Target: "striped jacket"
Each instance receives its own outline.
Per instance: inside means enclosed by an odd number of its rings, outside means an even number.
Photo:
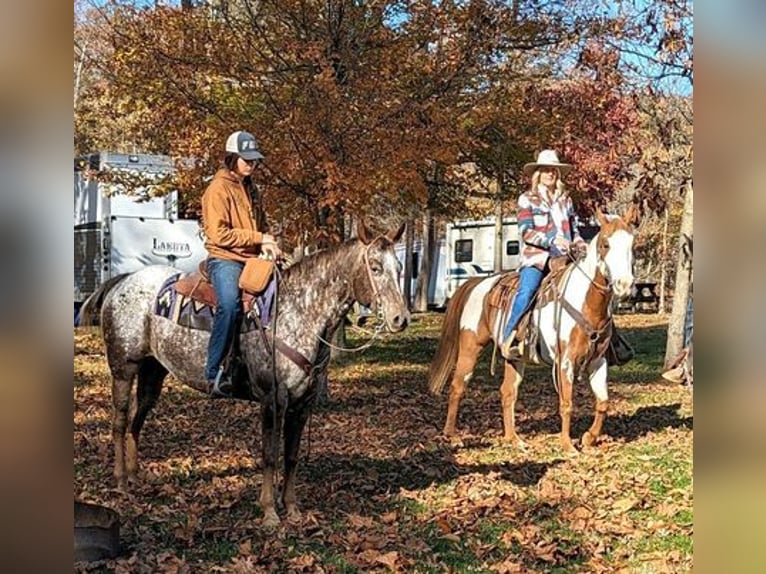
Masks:
[[[519,234],[522,240],[522,246],[520,260],[520,267],[534,266],[543,270],[550,255],[556,256],[561,254],[553,243],[554,239],[558,235],[573,243],[584,243],[577,230],[572,202],[570,197],[566,193],[549,202],[545,187],[540,186],[536,193],[529,190],[521,194],[518,201],[517,219]]]

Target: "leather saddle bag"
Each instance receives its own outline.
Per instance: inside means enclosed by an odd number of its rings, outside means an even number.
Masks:
[[[265,289],[269,282],[274,270],[274,262],[270,260],[259,258],[250,258],[245,262],[245,266],[239,280],[239,287],[245,291],[253,293],[259,293]]]

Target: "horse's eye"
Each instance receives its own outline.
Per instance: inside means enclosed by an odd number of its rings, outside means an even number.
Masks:
[[[373,263],[370,267],[374,275],[381,275],[383,270],[381,266]]]

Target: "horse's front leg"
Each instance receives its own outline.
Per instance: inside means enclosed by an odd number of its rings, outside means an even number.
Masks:
[[[563,450],[568,454],[577,454],[578,452],[574,446],[570,436],[571,416],[573,408],[572,396],[573,394],[573,383],[575,378],[572,361],[566,354],[557,361],[556,370],[559,382],[559,408],[562,425],[560,439]]]
[[[585,432],[582,438],[582,444],[586,446],[592,446],[601,433],[606,414],[608,403],[607,374],[607,360],[601,357],[596,364],[594,369],[591,371],[589,380],[591,388],[596,398],[594,420],[589,430]]]
[[[523,448],[527,445],[521,440],[516,431],[515,424],[515,406],[518,395],[518,390],[524,374],[524,364],[520,362],[511,362],[505,361],[504,378],[500,390],[502,408],[503,412],[504,434],[504,440]]]
[[[279,407],[274,411],[272,395],[267,395],[262,402],[261,414],[262,424],[262,448],[263,470],[263,480],[260,498],[260,503],[264,514],[263,523],[264,528],[271,529],[278,527],[280,522],[275,506],[274,482],[275,474],[275,469],[279,454],[279,439],[281,424]]]
[[[313,401],[303,402],[296,406],[288,409],[286,414],[284,436],[284,444],[285,452],[284,457],[285,473],[284,480],[283,501],[287,514],[288,521],[295,523],[300,522],[301,516],[297,506],[297,498],[295,492],[295,486],[300,445],[302,433],[310,412]]]
[[[474,333],[465,330],[460,333],[459,342],[459,352],[453,377],[451,382],[448,403],[447,415],[443,432],[445,436],[452,437],[457,434],[457,419],[460,403],[465,392],[466,386],[472,375],[479,354],[483,346],[478,341]]]

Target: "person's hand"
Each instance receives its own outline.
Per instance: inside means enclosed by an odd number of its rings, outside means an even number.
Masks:
[[[265,254],[267,258],[273,260],[277,260],[281,257],[282,253],[277,244],[273,236],[268,234],[264,234],[262,243],[261,244],[261,251]]]
[[[587,255],[587,244],[583,241],[573,242],[571,249],[574,259],[579,261],[584,259]]]
[[[553,243],[557,250],[563,255],[568,253],[570,245],[570,242],[561,236],[556,236]]]

